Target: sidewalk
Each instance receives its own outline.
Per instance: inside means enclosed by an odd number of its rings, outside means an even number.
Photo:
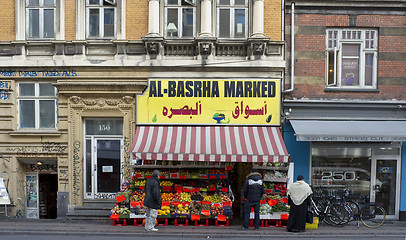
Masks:
[[[113,226],[111,222],[96,222],[57,220],[35,220],[7,218],[0,218],[0,234],[13,234],[17,233],[24,234],[41,234],[45,233],[59,235],[78,235],[83,234],[105,236],[143,236],[147,237],[160,236],[181,238],[186,237],[194,238],[203,237],[219,238],[228,237],[240,238],[245,237],[275,237],[279,236],[296,238],[300,235],[305,235],[309,237],[316,236],[324,236],[339,237],[359,235],[366,236],[406,236],[406,222],[392,221],[387,221],[384,225],[377,229],[370,229],[362,225],[357,229],[356,222],[352,222],[348,225],[344,227],[334,227],[324,224],[313,230],[308,230],[304,233],[292,233],[286,232],[286,228],[280,227],[266,227],[256,231],[252,229],[244,231],[240,230],[241,225],[231,225],[227,227],[205,226],[206,227],[184,226],[176,226],[172,225],[166,226],[158,226],[159,231],[155,233],[148,232],[141,226],[135,226],[131,225],[125,226]]]

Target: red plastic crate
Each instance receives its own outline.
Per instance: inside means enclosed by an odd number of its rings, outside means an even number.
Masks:
[[[264,226],[267,227],[286,227],[287,225],[287,220],[282,220],[271,219],[267,220],[264,220]]]
[[[126,218],[122,219],[116,219],[112,220],[112,225],[115,226],[119,226],[117,225],[123,226],[127,226],[128,220],[129,219],[125,219]]]
[[[157,226],[168,226],[168,221],[169,223],[168,218],[158,218],[156,219],[157,221]]]
[[[202,219],[194,221],[194,225],[197,226],[208,226],[209,224],[209,219]]]
[[[174,223],[175,226],[188,226],[188,219],[184,218],[175,218]]]
[[[215,226],[221,226],[219,227],[224,226],[229,226],[229,220],[223,221],[222,221],[215,220]]]
[[[143,220],[146,218],[134,218],[134,226],[142,226],[143,224]]]
[[[254,219],[250,219],[249,222],[249,227],[254,227]],[[264,227],[264,221],[260,219],[260,223],[259,227]]]

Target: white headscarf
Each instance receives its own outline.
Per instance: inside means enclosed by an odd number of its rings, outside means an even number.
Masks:
[[[292,184],[288,190],[288,194],[295,205],[299,205],[303,203],[306,199],[306,198],[312,194],[312,191],[309,185],[303,180],[299,180]]]

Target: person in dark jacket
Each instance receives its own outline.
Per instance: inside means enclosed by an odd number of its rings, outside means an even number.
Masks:
[[[260,203],[261,197],[265,194],[265,190],[263,184],[262,177],[260,173],[256,171],[252,171],[248,176],[244,184],[243,191],[243,196],[246,200],[244,210],[243,230],[247,230],[249,227],[249,222],[251,209],[254,208],[254,226],[257,231],[259,229],[260,221],[259,210],[260,212]]]
[[[157,210],[162,208],[162,200],[160,190],[160,180],[159,182],[160,171],[158,170],[154,170],[152,174],[152,177],[147,180],[145,184],[145,191],[144,206],[146,209],[146,220],[145,229],[148,231],[159,231],[155,227],[156,220],[157,216]]]
[[[288,205],[290,205],[289,217],[287,224],[287,231],[292,232],[305,232],[306,218],[308,206],[310,203],[310,196],[312,193],[311,187],[304,181],[304,177],[301,175],[299,175],[296,182],[292,184],[288,190]]]

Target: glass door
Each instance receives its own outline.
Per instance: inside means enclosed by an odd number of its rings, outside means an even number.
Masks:
[[[115,197],[116,193],[120,191],[122,176],[123,155],[122,146],[123,144],[122,139],[93,137],[86,139],[86,171],[85,169],[86,177],[86,198],[95,199],[107,199]]]
[[[395,157],[392,158],[387,156],[381,157],[377,156],[373,158],[372,171],[373,173],[371,181],[371,201],[382,203],[385,210],[387,214],[389,219],[398,219],[399,212],[400,186],[400,161]]]
[[[38,174],[34,173],[32,174],[26,174],[26,218],[30,218],[37,219],[39,218],[39,208],[38,187]]]
[[[96,194],[111,193],[117,193],[120,189],[120,184],[121,154],[121,140],[96,139],[97,148],[96,157],[96,171],[95,175],[96,187],[95,192]]]

